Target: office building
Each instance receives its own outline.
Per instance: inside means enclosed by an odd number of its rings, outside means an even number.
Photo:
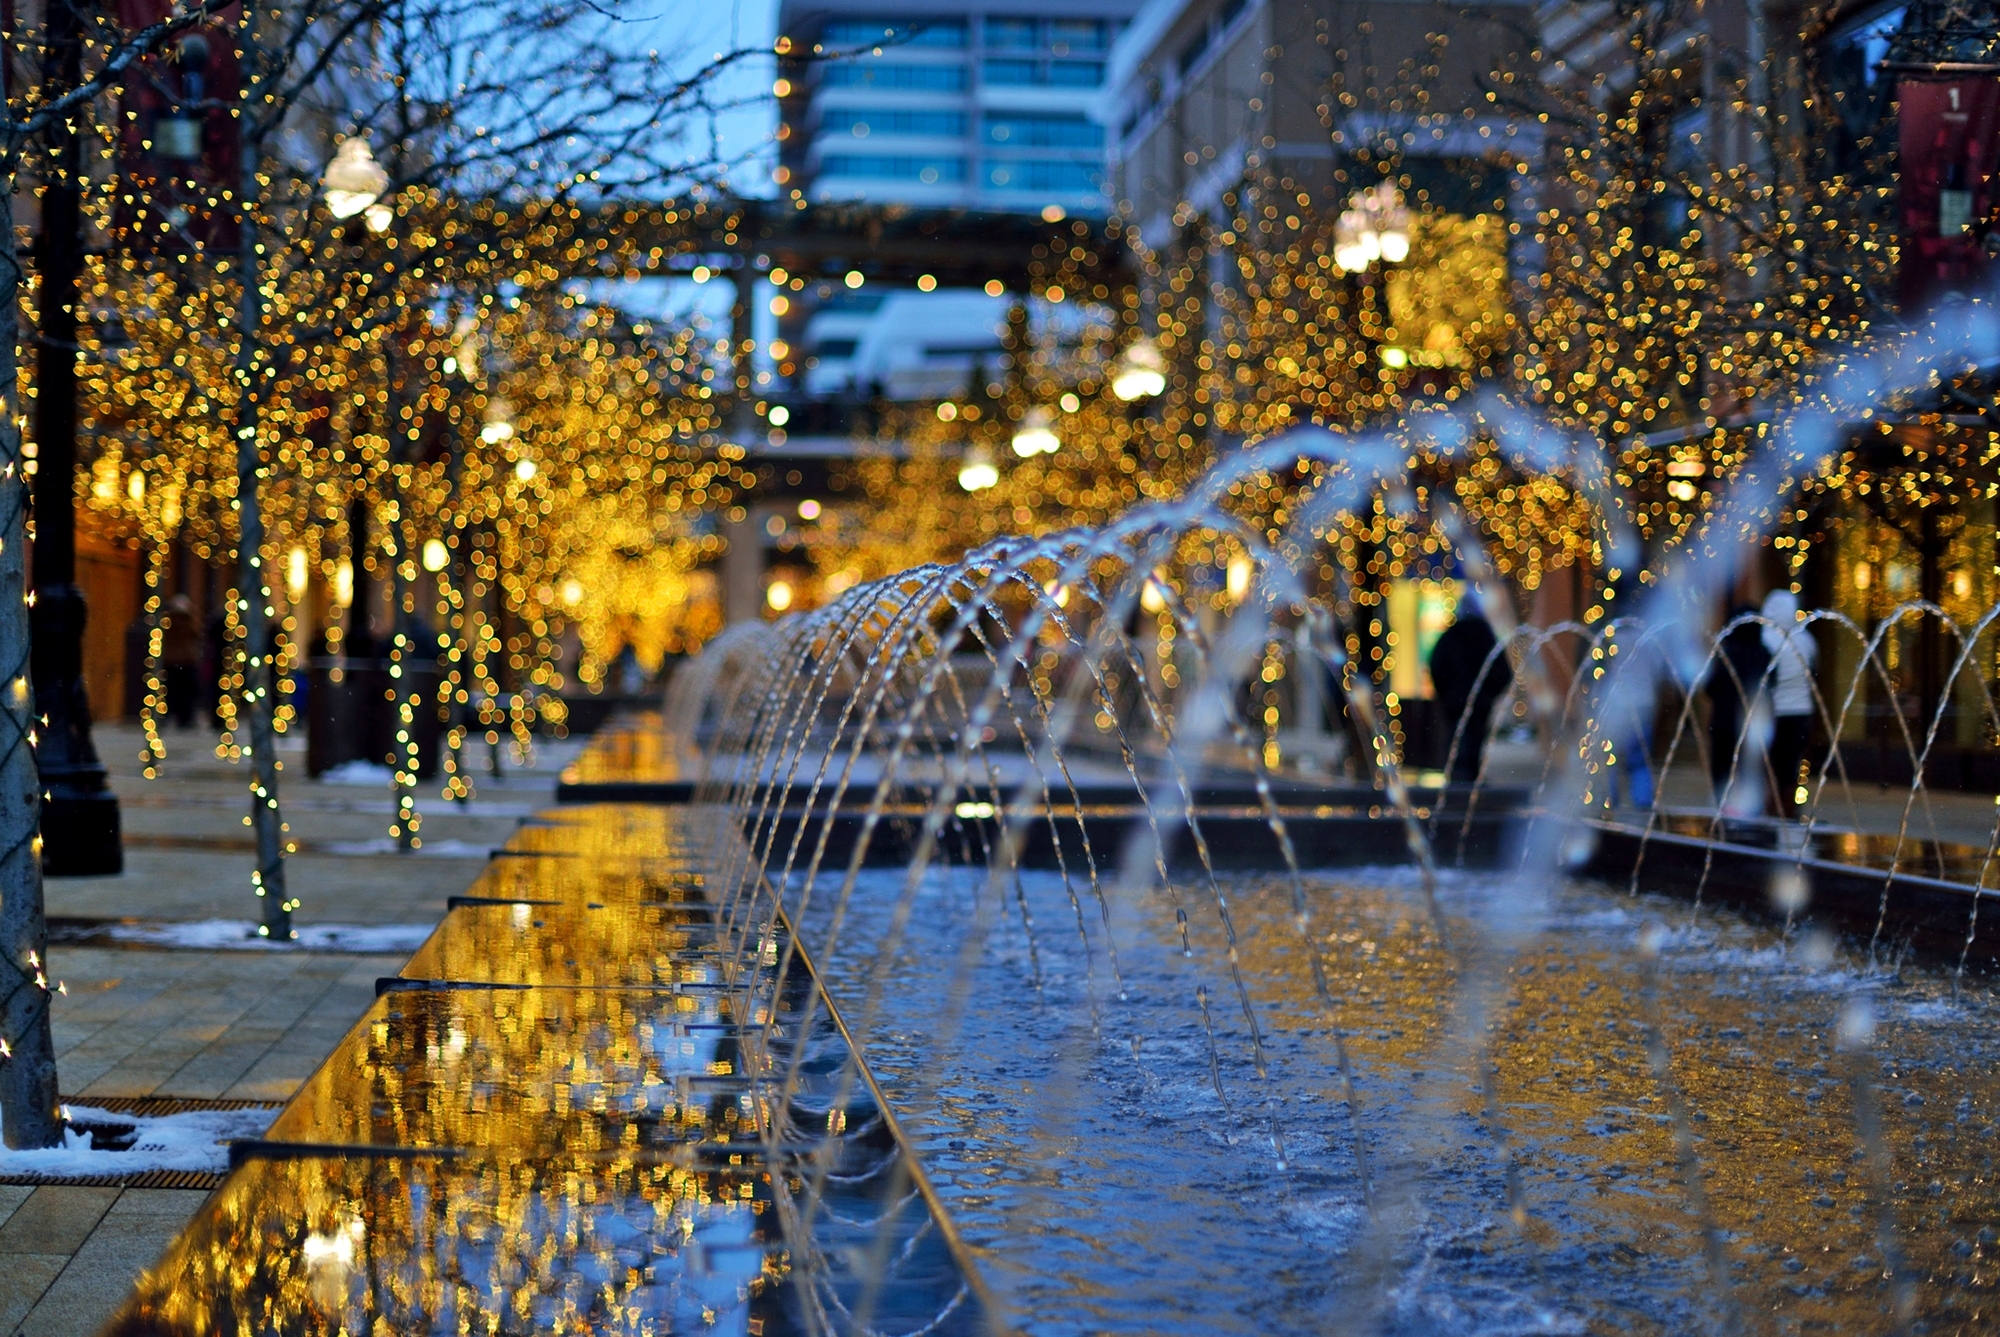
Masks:
[[[1058,7],[1043,0],[911,4],[785,1],[779,28],[791,59],[782,61],[780,170],[781,185],[813,201],[859,201],[1042,214],[1045,210],[1098,215],[1105,213],[1106,128],[1092,115],[1102,95],[1109,53],[1137,0],[1076,0]]]

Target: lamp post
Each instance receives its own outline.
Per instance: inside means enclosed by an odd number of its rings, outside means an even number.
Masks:
[[[338,220],[364,215],[370,230],[381,233],[393,219],[393,211],[379,202],[388,184],[388,173],[374,158],[366,136],[356,135],[342,140],[323,176],[322,183],[329,212]]]
[[[1152,339],[1142,338],[1135,342],[1122,354],[1114,365],[1110,382],[1112,393],[1120,400],[1127,403],[1156,397],[1165,391],[1166,385],[1164,356]]]
[[[1376,263],[1401,264],[1409,255],[1412,219],[1401,195],[1392,183],[1386,181],[1355,193],[1335,223],[1333,260],[1336,271],[1350,276],[1354,287],[1354,333],[1357,341],[1374,353],[1374,343],[1363,317],[1364,301],[1376,296],[1378,291],[1366,276]],[[1407,365],[1407,353],[1399,347],[1382,348],[1369,362],[1379,361],[1393,372]]]
[[[113,875],[122,872],[121,812],[91,738],[89,703],[82,675],[86,606],[76,582],[74,489],[76,464],[77,308],[82,257],[81,208],[84,166],[74,119],[59,118],[48,131],[51,173],[42,195],[40,231],[36,248],[41,288],[34,431],[37,453],[35,468],[31,670],[36,712],[42,719],[35,761],[43,791],[41,818],[43,870],[53,876]],[[73,87],[81,81],[81,34],[75,9],[60,3],[49,10],[48,72],[55,87]]]
[[[1015,454],[1023,458],[1029,458],[1040,453],[1055,454],[1061,447],[1061,440],[1054,430],[1054,418],[1049,409],[1043,406],[1034,406],[1027,409],[1018,428],[1012,435],[1011,446]]]

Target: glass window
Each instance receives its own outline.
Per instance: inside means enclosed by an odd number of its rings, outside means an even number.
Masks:
[[[1055,19],[1052,24],[1052,43],[1080,51],[1101,51],[1105,44],[1105,26],[1101,20],[1080,19]]]
[[[1025,113],[988,114],[986,121],[987,140],[992,143],[1025,148],[1064,148],[1097,149],[1103,146],[1104,136],[1103,128],[1083,117]]]
[[[1006,86],[1032,86],[1042,82],[1040,63],[1033,60],[1003,59],[989,59],[984,62],[984,79],[987,84]]]
[[[1038,22],[1033,19],[1009,18],[987,18],[985,25],[985,41],[988,46],[1003,49],[1035,49],[1038,45]]]
[[[985,166],[985,184],[999,190],[1080,193],[1093,192],[1099,190],[1099,173],[1093,166],[1081,163],[1045,160],[989,161]]]
[[[851,358],[858,349],[858,339],[832,339],[819,342],[814,350],[822,359],[840,359]]]
[[[825,84],[831,87],[861,87],[918,91],[961,91],[965,86],[965,69],[960,65],[905,64],[865,59],[859,61],[834,63],[825,68]]]
[[[947,110],[870,108],[831,108],[824,115],[821,126],[824,132],[849,132],[861,137],[871,134],[922,137],[959,137],[966,132],[967,117],[963,112]]]
[[[1103,82],[1103,65],[1099,62],[1065,61],[1055,61],[1050,64],[1047,82],[1055,87],[1097,87]]]
[[[822,32],[821,41],[829,46],[847,48],[889,44],[896,46],[962,48],[966,42],[966,27],[962,21],[949,19],[899,18],[893,20],[871,19],[845,19],[828,22]]]
[[[966,164],[963,159],[925,156],[830,154],[823,159],[820,171],[822,177],[864,177],[914,181],[925,184],[964,181]]]

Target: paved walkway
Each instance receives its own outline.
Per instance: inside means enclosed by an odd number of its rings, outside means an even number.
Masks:
[[[215,759],[213,735],[167,733],[168,761],[155,781],[139,777],[137,728],[108,725],[95,733],[123,809],[126,871],[120,877],[50,880],[45,894],[57,941],[49,949],[53,976],[68,985],[53,1011],[62,1089],[67,1098],[167,1096],[283,1101],[292,1095],[372,1003],[374,980],[398,972],[407,954],[142,948],[74,943],[103,936],[107,921],[135,920],[172,924],[254,919],[245,768]],[[287,861],[291,891],[303,901],[298,923],[430,927],[526,816],[548,804],[557,772],[578,750],[574,743],[545,744],[529,765],[493,778],[477,756],[474,801],[460,806],[439,799],[435,782],[419,788],[425,850],[399,855],[385,838],[393,803],[386,784],[332,784],[305,778],[303,738],[286,745],[281,803],[298,851]],[[208,1195],[198,1190],[0,1185],[0,1333],[53,1337],[94,1334]]]

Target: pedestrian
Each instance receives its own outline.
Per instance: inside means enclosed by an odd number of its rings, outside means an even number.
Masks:
[[[203,647],[201,627],[192,602],[185,593],[177,593],[169,599],[161,626],[162,643],[161,658],[164,674],[164,713],[182,730],[192,727],[199,696],[199,674]]]
[[[1709,736],[1709,768],[1716,801],[1721,804],[1730,791],[1730,782],[1740,750],[1747,756],[1752,752],[1745,744],[1745,726],[1770,659],[1754,617],[1756,610],[1745,604],[1733,607],[1725,624],[1750,617],[1724,635],[1710,660],[1705,687],[1710,703]]]
[[[1447,744],[1456,730],[1460,739],[1449,777],[1452,783],[1474,784],[1479,778],[1493,707],[1513,686],[1512,670],[1505,653],[1494,654],[1498,642],[1491,625],[1479,610],[1474,595],[1460,601],[1458,618],[1442,632],[1432,648],[1429,668]]]
[[[1761,630],[1761,644],[1772,660],[1771,707],[1774,719],[1770,758],[1775,801],[1774,813],[1795,817],[1804,788],[1801,773],[1814,708],[1812,682],[1817,646],[1809,633],[1799,622],[1799,600],[1789,589],[1772,590],[1760,609],[1766,623]]]
[[[1621,704],[1618,718],[1606,718],[1601,732],[1609,747],[1604,801],[1607,807],[1615,805],[1621,779],[1634,809],[1651,809],[1656,797],[1655,781],[1651,763],[1653,695],[1636,657],[1643,652],[1640,636],[1615,623],[1606,639],[1607,659],[1616,653],[1619,680],[1611,685],[1634,698]],[[1639,694],[1630,684],[1645,680],[1649,690]]]

